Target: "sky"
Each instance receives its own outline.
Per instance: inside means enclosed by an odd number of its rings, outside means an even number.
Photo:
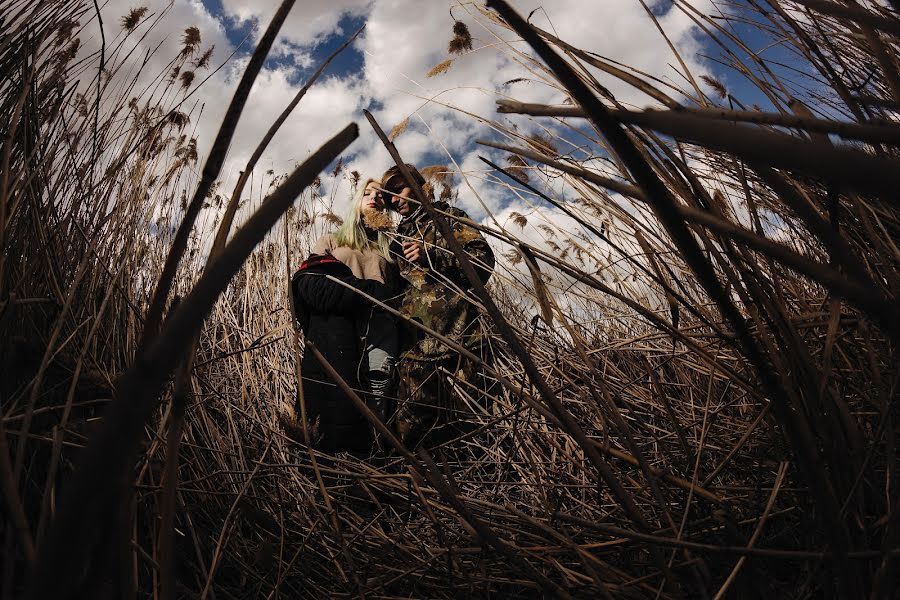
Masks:
[[[556,128],[550,119],[496,113],[496,101],[501,98],[561,105],[568,99],[516,35],[492,22],[482,3],[459,0],[297,0],[254,86],[231,143],[216,191],[227,199],[260,139],[322,61],[364,25],[363,34],[333,62],[280,129],[261,158],[242,197],[253,199],[237,216],[237,227],[278,176],[285,175],[350,122],[358,123],[361,136],[342,154],[343,171],[322,173],[319,202],[338,215],[345,212],[352,196],[351,172],[378,178],[393,162],[364,117],[362,109],[369,109],[386,132],[405,122],[406,126],[394,141],[404,159],[421,167],[444,164],[453,174],[454,204],[482,223],[557,254],[555,243],[595,237],[570,217],[495,173],[479,157],[506,165],[506,153],[475,144],[480,137],[509,142],[503,127],[525,135],[554,133],[559,152],[595,158],[585,165],[611,171],[593,132]],[[181,109],[191,115],[184,134],[197,139],[192,181],[180,180],[188,197],[194,190],[210,148],[254,47],[277,9],[281,0],[108,0],[100,5],[111,57],[129,55],[134,68],[119,71],[129,78],[144,60],[135,90],[148,86],[173,101],[185,100]],[[762,102],[742,79],[716,62],[724,53],[707,40],[682,6],[710,14],[717,10],[714,0],[644,0],[666,35],[660,32],[639,0],[510,0],[513,7],[535,24],[576,47],[633,68],[665,85],[670,96],[684,101],[676,90],[689,88],[672,44],[695,77],[710,74],[747,103]],[[196,75],[190,86],[164,85],[189,27],[197,27],[201,40],[191,58],[180,65]],[[592,68],[590,73],[624,105],[632,108],[659,107],[654,100],[610,75]],[[511,247],[489,238],[502,267],[515,280],[530,281],[524,265],[509,258]],[[562,177],[530,181],[552,197],[568,202],[578,198]],[[447,52],[455,20],[464,22],[472,36],[472,49],[454,56]],[[83,17],[82,56],[89,56],[99,48],[97,21]],[[123,16],[144,6],[143,18],[126,38],[123,29]],[[218,221],[215,207],[202,213],[198,226],[204,238]],[[748,46],[772,54],[780,49],[743,32]],[[627,252],[639,253],[628,230],[619,240]],[[190,65],[205,52],[212,53],[208,68]],[[551,287],[566,291],[572,283],[555,275]],[[588,212],[588,218],[617,223],[613,212],[598,215]],[[626,199],[614,195],[623,210],[636,215]],[[622,263],[606,251],[609,267]],[[717,98],[708,84],[701,83],[711,98]]]
[[[490,23],[474,3],[454,0],[307,0],[297,1],[253,90],[235,136],[222,177],[228,191],[262,135],[319,63],[364,23],[367,29],[332,65],[296,109],[271,144],[257,169],[284,174],[350,121],[359,123],[362,134],[344,156],[344,165],[365,175],[378,175],[392,163],[361,114],[368,107],[386,131],[409,118],[407,130],[395,140],[403,158],[418,165],[445,164],[455,167],[460,206],[477,218],[505,209],[510,199],[486,183],[479,155],[502,160],[502,154],[474,146],[474,139],[494,135],[486,120],[497,119],[527,132],[540,132],[545,125],[534,119],[497,115],[494,102],[500,97],[550,103],[563,102],[565,95],[528,70],[517,53],[526,50],[514,35]],[[119,33],[121,18],[137,5],[150,8],[137,32],[147,29],[152,16],[166,11],[159,23],[139,44],[146,49],[163,42],[152,59],[163,66],[179,49],[185,27],[196,26],[201,31],[201,50],[216,46],[210,63],[215,68],[235,52],[226,65],[190,96],[202,106],[202,114],[194,123],[201,165],[253,47],[279,5],[279,0],[109,0],[102,9],[109,39]],[[514,0],[513,5],[524,16],[533,11],[531,21],[573,44],[684,86],[675,58],[637,0]],[[648,1],[685,61],[698,73],[710,67],[698,56],[704,51],[693,23],[668,0]],[[447,53],[455,18],[466,23],[473,37],[473,50],[454,57]],[[651,100],[605,75],[600,80],[626,102],[647,107]],[[430,78],[425,75],[436,65],[453,58],[446,71]],[[339,177],[339,198],[349,194],[349,183]],[[711,10],[711,0],[690,0],[701,10]]]
[[[513,34],[491,22],[478,3],[453,0],[297,0],[253,88],[228,153],[218,189],[226,198],[263,134],[321,62],[364,24],[366,30],[329,67],[277,133],[254,171],[252,193],[257,199],[274,177],[285,174],[351,121],[360,125],[360,136],[341,157],[345,169],[336,175],[327,171],[321,175],[323,196],[334,199],[333,211],[342,215],[351,200],[350,172],[377,177],[393,162],[361,113],[368,108],[386,132],[405,121],[409,124],[394,141],[405,160],[419,166],[446,165],[454,172],[455,204],[475,219],[491,226],[509,228],[523,240],[543,246],[546,236],[539,227],[579,231],[568,216],[529,195],[513,192],[506,179],[491,172],[479,156],[505,165],[505,153],[474,144],[477,138],[503,139],[492,120],[526,134],[546,134],[549,120],[496,113],[497,98],[554,104],[564,103],[566,96],[530,61],[528,48]],[[189,98],[182,110],[191,111],[190,135],[196,137],[199,159],[194,166],[195,185],[223,116],[252,51],[281,0],[108,0],[101,8],[109,44],[122,37],[122,17],[141,5],[149,10],[128,40],[135,58],[150,55],[146,77],[162,72],[181,49],[186,27],[198,27],[201,39],[196,56],[214,46],[209,69],[199,69],[193,85],[177,92]],[[740,81],[705,56],[721,54],[704,40],[694,22],[670,0],[645,0],[669,38],[663,37],[638,0],[513,0],[511,4],[531,22],[577,47],[633,67],[682,89],[687,85],[669,45],[670,40],[694,74],[712,74],[733,90],[742,91]],[[653,100],[603,72],[592,72],[621,102],[634,107],[655,106]],[[473,49],[454,56],[447,52],[455,19],[464,22],[471,33]],[[598,152],[596,143],[570,129],[558,141],[563,152]],[[573,192],[559,180],[538,186],[557,198],[572,199]],[[703,13],[716,10],[712,0],[682,0]],[[98,44],[86,29],[82,35],[86,52]],[[429,77],[428,72],[448,59],[452,60],[440,74]],[[528,216],[528,225],[512,228],[519,214]],[[495,248],[499,256],[509,248]]]

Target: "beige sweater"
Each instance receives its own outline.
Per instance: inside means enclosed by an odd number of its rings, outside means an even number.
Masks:
[[[370,279],[385,283],[388,263],[384,257],[376,251],[369,249],[361,251],[344,246],[337,246],[333,234],[327,234],[318,240],[312,249],[312,254],[329,254],[349,267],[354,276],[361,279]]]

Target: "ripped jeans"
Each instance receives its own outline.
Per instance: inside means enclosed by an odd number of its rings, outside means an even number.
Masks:
[[[395,321],[387,312],[377,309],[372,311],[366,327],[360,377],[361,381],[368,381],[368,386],[371,393],[371,407],[383,422],[387,422],[393,415],[395,402],[393,397],[396,379],[395,370],[399,352],[399,331]]]

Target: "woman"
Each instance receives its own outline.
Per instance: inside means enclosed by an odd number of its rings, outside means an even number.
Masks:
[[[390,217],[386,216],[378,181],[370,179],[364,182],[354,199],[341,227],[317,241],[310,256],[292,278],[292,288],[295,310],[306,339],[314,343],[326,359],[353,389],[364,390],[371,407],[384,419],[389,413],[388,406],[398,349],[398,336],[396,323],[392,316],[359,293],[363,293],[386,303],[392,302],[403,293],[403,281],[389,255],[390,239],[385,232],[391,225]],[[356,453],[369,453],[373,439],[367,422],[311,353],[306,352],[302,364],[302,383],[307,421],[318,422],[319,439],[317,446],[327,452],[350,451]]]

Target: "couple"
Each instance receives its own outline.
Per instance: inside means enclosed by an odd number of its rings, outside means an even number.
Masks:
[[[394,316],[361,294],[373,297],[437,333],[474,350],[481,340],[476,306],[472,305],[470,284],[432,219],[414,197],[410,184],[394,166],[379,180],[367,179],[357,193],[341,228],[319,240],[291,281],[295,309],[306,340],[311,340],[343,379],[366,400],[370,407],[412,448],[420,444],[447,441],[460,411],[450,391],[447,376],[471,373],[474,366],[432,336],[423,334],[420,328],[403,327]],[[307,422],[318,423],[318,448],[324,451],[368,454],[374,445],[370,426],[310,352],[305,353],[302,364],[302,384]],[[449,216],[454,233],[485,283],[490,276],[495,262],[492,251],[479,232],[458,219],[468,220],[466,213],[441,201],[432,201],[435,209]],[[414,166],[406,165],[418,184],[429,194],[424,178]],[[400,219],[395,231],[386,211],[398,212]]]

